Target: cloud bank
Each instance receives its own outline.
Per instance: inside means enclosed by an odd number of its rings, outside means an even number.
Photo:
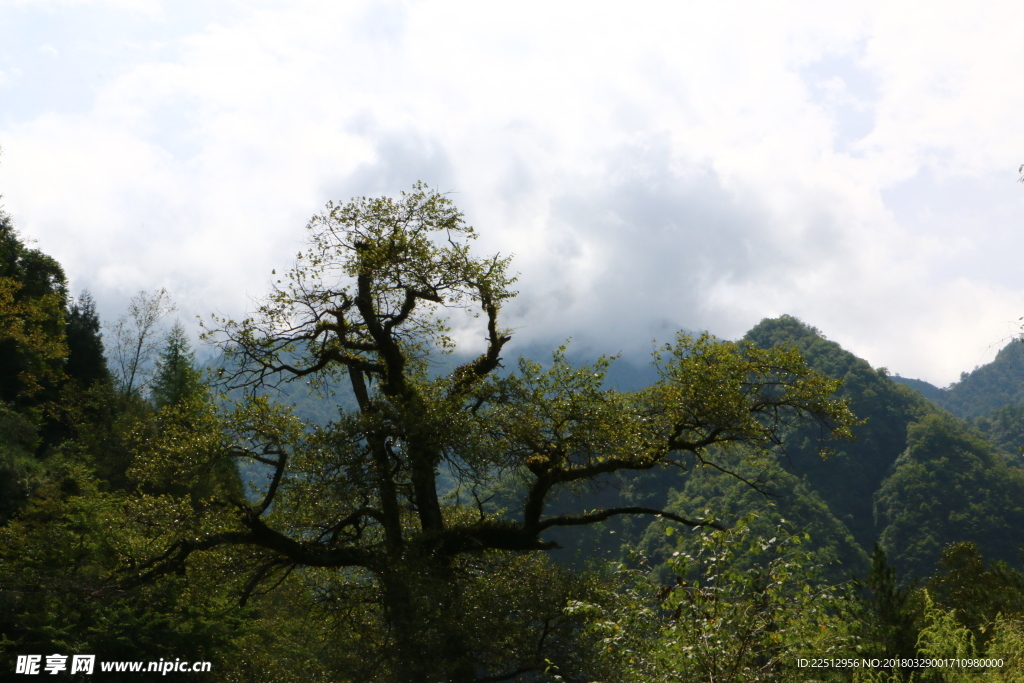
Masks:
[[[967,9],[935,5],[925,14],[885,2],[842,9],[807,3],[520,3],[506,7],[470,2],[53,2],[5,3],[0,22],[15,39],[0,52],[0,193],[19,226],[65,265],[76,289],[89,288],[110,317],[138,290],[168,287],[188,315],[219,311],[238,316],[265,290],[271,268],[287,267],[301,246],[305,221],[329,200],[400,192],[418,179],[448,192],[480,231],[479,250],[514,254],[522,293],[505,311],[519,344],[552,344],[571,336],[590,350],[638,355],[683,327],[736,338],[763,317],[793,313],[877,365],[944,385],[993,355],[1024,312],[1024,293],[1014,266],[1023,245],[1024,188],[1014,183],[1024,149],[1024,134],[1015,123],[1024,101],[1015,66],[1024,59],[1024,9],[1008,2]]]

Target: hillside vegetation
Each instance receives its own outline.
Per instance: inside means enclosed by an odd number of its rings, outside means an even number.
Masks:
[[[501,300],[511,297],[502,258],[472,256],[466,241],[435,242],[423,236],[436,229],[471,240],[472,232],[448,200],[419,186],[401,199],[357,200],[319,217],[332,231],[313,231],[313,245],[292,272],[296,289],[273,292],[253,319],[210,323],[224,354],[217,366],[201,369],[165,292],[140,293],[123,319],[101,325],[89,295],[70,296],[61,264],[25,243],[6,214],[0,219],[0,667],[28,666],[27,656],[94,654],[98,661],[209,661],[210,671],[169,673],[180,681],[480,682],[1012,681],[1024,679],[1024,571],[1019,554],[1024,524],[1024,392],[1024,346],[1017,342],[946,390],[888,375],[791,316],[764,320],[735,342],[682,333],[643,371],[611,359],[577,359],[565,351],[502,359],[509,333],[498,325]],[[425,303],[475,308],[487,329],[488,349],[476,356],[440,353],[452,343]],[[859,662],[895,657],[903,663],[809,669],[800,662],[824,658]],[[333,290],[319,275],[321,266],[348,273],[350,284]],[[141,680],[138,674],[97,669],[97,680]],[[958,660],[938,670],[920,663],[935,658]],[[306,320],[289,305],[317,311]]]

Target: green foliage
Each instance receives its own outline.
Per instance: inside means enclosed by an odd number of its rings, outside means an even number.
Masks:
[[[0,529],[0,585],[4,585],[0,623],[5,652],[94,652],[100,659],[149,660],[164,658],[216,659],[227,649],[238,622],[221,614],[226,606],[218,596],[195,586],[202,583],[199,571],[192,577],[171,577],[149,586],[125,587],[111,581],[125,563],[160,546],[160,534],[138,518],[139,507],[121,493],[104,493],[86,467],[69,459],[51,458],[43,483],[36,488],[29,504]]]
[[[66,280],[62,269],[56,261],[37,250],[27,248],[20,239],[8,215],[0,211],[0,400],[20,406],[33,406],[52,398],[52,392],[63,376],[62,367],[68,353],[64,335],[66,291]]]
[[[1004,562],[987,563],[974,542],[956,542],[943,549],[938,571],[928,579],[927,586],[939,604],[955,611],[960,621],[972,630],[979,642],[984,642],[991,634],[991,630],[1001,615],[1005,617],[1024,615],[1024,573],[1010,567]]]
[[[930,659],[975,659],[978,655],[973,632],[961,624],[954,610],[945,610],[936,606],[926,590],[924,596],[924,624],[918,636],[917,648],[919,657]],[[985,667],[945,666],[946,667],[927,668],[915,673],[912,681],[923,683],[965,683],[978,680],[978,676]]]
[[[563,347],[545,364],[523,360],[507,373],[499,365],[509,333],[498,325],[502,304],[514,294],[507,258],[474,256],[468,246],[475,234],[448,198],[419,185],[397,199],[356,199],[312,219],[308,247],[250,319],[216,322],[209,334],[224,344],[223,380],[236,387],[232,402],[210,396],[180,324],[160,341],[159,320],[168,308],[165,292],[139,297],[112,336],[118,387],[108,382],[95,308],[87,294],[68,306],[59,264],[22,244],[4,217],[0,274],[0,390],[0,613],[3,652],[93,651],[108,659],[211,658],[219,681],[390,681],[807,681],[798,657],[949,656],[981,652],[1009,663],[986,671],[815,671],[819,680],[1020,680],[1024,581],[1011,564],[1024,509],[1024,474],[996,449],[1017,449],[1024,413],[1012,404],[976,419],[977,432],[791,317],[763,321],[740,343],[682,334],[656,353],[652,386],[629,392],[610,387],[614,359],[572,363]],[[445,322],[453,310],[479,316],[486,347],[476,356],[459,355]],[[623,540],[638,541],[654,567],[638,561],[580,569],[601,552],[614,558]],[[561,542],[582,551],[574,569],[548,560]],[[898,581],[896,571],[929,575],[926,592]],[[867,574],[860,598],[840,584],[852,573]],[[880,537],[893,566],[879,547],[869,562],[863,549]],[[300,420],[290,402],[316,418]]]
[[[30,493],[38,484],[43,469],[34,454],[39,442],[38,431],[38,424],[27,416],[14,410],[10,406],[0,403],[0,525],[4,524],[15,512],[27,502]]]
[[[749,516],[727,531],[699,530],[689,540],[672,533],[671,538],[679,538],[679,547],[667,564],[675,577],[658,593],[666,624],[645,658],[639,660],[645,665],[627,680],[648,681],[776,681],[805,680],[796,660],[805,657],[850,657],[854,642],[843,620],[850,612],[842,591],[821,582],[813,555],[805,550],[806,534],[793,535],[785,524],[772,530],[771,537],[754,533]]]
[[[104,354],[100,321],[96,313],[94,301],[88,292],[84,292],[79,298],[71,304],[68,310],[66,330],[68,349],[68,356],[65,368],[66,374],[85,390],[97,382],[107,382],[111,380]]]
[[[992,635],[985,652],[985,657],[991,659],[1002,660],[1002,666],[994,666],[989,668],[979,680],[995,683],[1024,683],[1024,622],[1018,617],[999,617],[994,625]]]
[[[885,371],[872,369],[867,363],[821,336],[819,331],[788,315],[775,319],[761,321],[745,337],[762,347],[791,346],[803,353],[810,368],[843,382],[838,395],[848,400],[851,410],[862,422],[852,427],[854,441],[836,445],[833,452],[825,459],[818,457],[820,435],[805,429],[793,431],[786,438],[787,465],[800,476],[805,476],[809,484],[828,505],[833,515],[846,525],[862,548],[870,549],[879,536],[872,507],[872,498],[905,446],[908,424],[934,409],[914,393],[894,383]]]
[[[217,428],[201,428],[194,439],[169,439],[146,460],[152,473],[176,466],[186,471],[206,455],[267,467],[268,477],[244,500],[231,503],[241,514],[214,514],[179,525],[179,540],[151,567],[150,577],[188,569],[192,555],[224,546],[251,553],[261,569],[253,573],[253,590],[260,590],[276,567],[325,573],[319,581],[335,596],[355,596],[343,604],[361,615],[359,630],[382,635],[375,679],[400,681],[475,680],[478,671],[496,679],[518,670],[557,677],[583,676],[587,625],[558,617],[575,596],[557,570],[519,558],[556,547],[545,535],[551,530],[599,524],[617,516],[661,514],[682,524],[697,523],[677,514],[641,506],[552,510],[548,504],[559,493],[576,493],[610,476],[695,461],[714,467],[722,449],[743,454],[745,462],[769,462],[788,424],[801,419],[818,420],[825,434],[844,438],[855,421],[844,403],[831,397],[838,384],[809,369],[798,352],[682,335],[657,354],[658,383],[640,392],[619,392],[603,386],[609,359],[576,368],[559,349],[548,369],[524,360],[512,374],[496,374],[508,334],[497,325],[501,306],[511,295],[506,258],[474,258],[467,245],[474,233],[448,198],[418,185],[400,198],[358,199],[346,205],[332,205],[310,222],[309,246],[252,317],[240,322],[217,320],[211,334],[230,356],[223,377],[236,386],[256,388],[291,377],[321,388],[326,381],[349,380],[357,408],[320,428],[303,423],[258,395],[247,399]],[[454,308],[481,316],[487,345],[481,355],[436,376],[428,372],[432,358],[454,348],[443,319]],[[481,501],[505,490],[511,515]],[[450,491],[439,488],[443,468]]]
[[[974,420],[990,416],[1005,406],[1024,406],[1024,349],[1019,340],[1014,340],[999,351],[993,361],[970,372],[962,372],[959,380],[943,390],[921,380],[901,378],[895,380],[918,391],[926,398],[963,419]],[[1013,447],[1014,452],[1020,447],[1019,443]]]
[[[895,463],[895,470],[875,495],[878,517],[887,524],[880,541],[900,571],[927,576],[938,561],[942,548],[956,541],[973,541],[984,554],[997,560],[1012,561],[1016,555],[1016,532],[1024,523],[1024,472],[1008,465],[1004,456],[964,424],[947,414],[932,414],[910,427],[906,450]]]
[[[787,520],[787,525],[811,536],[803,549],[820,569],[820,576],[837,585],[868,570],[867,556],[843,524],[832,515],[827,506],[807,483],[774,463],[762,469],[747,468],[737,463],[729,469],[741,475],[741,479],[709,467],[697,467],[686,480],[683,491],[671,493],[665,510],[681,514],[691,510],[714,510],[715,518],[729,525],[745,518],[754,536],[773,537],[775,527]],[[685,548],[686,538],[699,538],[684,532],[679,536],[665,536],[664,531],[675,527],[671,522],[656,521],[647,528],[641,546],[666,581],[671,568],[660,565],[675,550]],[[756,556],[736,561],[757,562]],[[751,486],[746,482],[755,482],[757,487]]]
[[[1024,453],[1024,406],[1015,404],[1009,404],[994,410],[986,416],[976,417],[973,423],[991,444],[1002,449],[1013,457],[1019,467],[1021,463],[1021,458]]]
[[[801,349],[812,368],[844,381],[839,394],[849,399],[851,408],[866,423],[853,427],[856,441],[838,446],[835,453],[825,460],[815,457],[816,435],[800,430],[787,436],[788,467],[805,479],[864,548],[880,539],[900,571],[926,576],[935,568],[942,547],[957,541],[977,541],[987,557],[1014,562],[1017,542],[1012,532],[1023,520],[1021,473],[980,437],[986,435],[1004,449],[1015,451],[1023,429],[1018,406],[1006,405],[988,417],[976,419],[982,435],[893,381],[883,369],[877,371],[792,317],[760,322],[746,337],[763,346],[791,344]],[[942,396],[965,396],[970,388],[973,404],[1000,405],[1012,399],[997,390],[1013,372],[1020,350],[1015,346],[1003,350],[992,365],[977,370]]]
[[[998,408],[1009,404],[1024,405],[1024,347],[1019,340],[1014,340],[1001,349],[991,363],[976,368],[970,373],[962,373],[960,381],[945,390],[941,405],[957,416],[967,419],[988,415]]]
[[[229,477],[210,470],[187,481],[164,482],[163,490],[133,475],[159,440],[187,436],[184,417],[158,419],[150,407],[136,397],[116,394],[109,381],[95,309],[87,293],[67,308],[63,272],[53,259],[23,246],[6,216],[0,216],[0,393],[5,400],[0,403],[0,648],[7,663],[13,653],[93,653],[105,660],[148,660],[184,658],[219,662],[231,652],[246,623],[224,589],[232,584],[199,562],[188,576],[165,576],[144,584],[124,580],[138,570],[138,562],[166,550],[175,521],[202,516],[213,495],[226,499]],[[192,405],[191,429],[210,426],[194,419],[203,412]],[[130,676],[110,676],[110,680],[127,680]]]
[[[153,380],[150,386],[150,398],[158,409],[168,406],[179,405],[197,397],[202,398],[207,390],[203,381],[203,373],[198,367],[184,327],[177,321],[165,338],[164,346],[157,361]]]
[[[911,658],[915,655],[920,624],[922,608],[919,595],[912,586],[903,585],[898,581],[896,569],[890,566],[885,551],[876,543],[871,556],[871,569],[863,583],[862,601],[867,611],[861,619],[861,639],[860,654],[881,659],[890,658]]]
[[[893,378],[893,381],[908,387],[916,391],[924,397],[937,405],[943,406],[947,394],[946,390],[935,386],[928,382],[918,379],[902,377],[898,375]]]

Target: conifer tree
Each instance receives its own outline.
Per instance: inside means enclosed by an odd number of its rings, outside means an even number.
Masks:
[[[104,353],[100,321],[96,312],[94,300],[88,291],[84,291],[77,300],[71,303],[68,310],[66,330],[68,353],[65,371],[70,378],[76,380],[81,387],[87,388],[98,381],[109,381],[110,375]]]
[[[170,405],[179,405],[188,399],[201,395],[204,391],[202,372],[197,365],[194,352],[191,348],[184,326],[178,320],[165,338],[164,347],[160,353],[155,376],[151,388],[151,398],[157,409]]]
[[[911,587],[899,585],[895,569],[890,566],[884,550],[876,543],[871,556],[871,570],[863,585],[870,592],[865,600],[869,615],[865,626],[867,630],[866,637],[870,655],[882,658],[898,657],[903,658],[912,658],[916,651],[920,606],[916,602],[917,595]]]

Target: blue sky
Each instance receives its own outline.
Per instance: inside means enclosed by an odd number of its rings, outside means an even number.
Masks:
[[[0,194],[23,234],[64,263],[75,291],[88,288],[111,319],[138,290],[170,289],[186,322],[214,311],[239,316],[266,290],[270,270],[287,267],[302,244],[304,223],[329,200],[400,192],[419,179],[451,195],[481,233],[478,249],[514,254],[521,295],[504,313],[519,343],[553,344],[570,337],[589,350],[641,355],[679,328],[704,329],[734,339],[765,316],[793,313],[878,366],[943,385],[988,359],[1016,332],[1024,307],[1018,262],[1024,250],[1024,187],[1015,182],[1024,153],[1023,7],[1018,3],[859,3],[854,7],[807,2],[557,2],[227,2],[1,0],[0,10]],[[467,322],[460,334],[471,345],[481,337]]]

